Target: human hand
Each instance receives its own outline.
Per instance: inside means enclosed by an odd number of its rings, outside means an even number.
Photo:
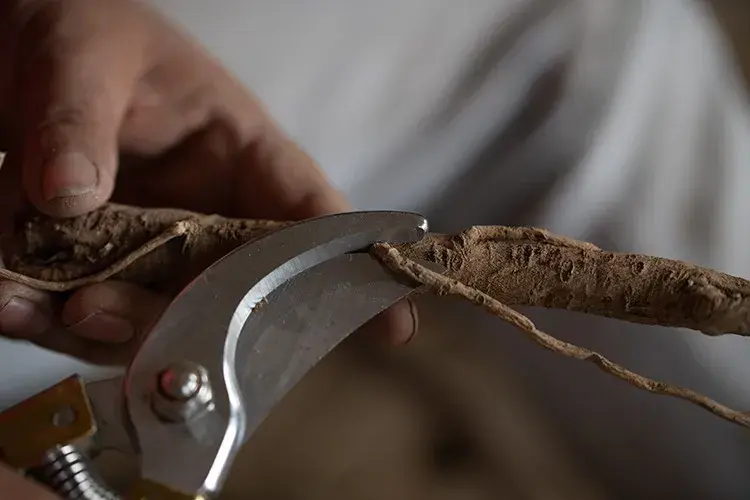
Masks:
[[[278,128],[259,103],[200,47],[142,4],[126,0],[61,0],[54,2],[7,0],[0,8],[0,58],[7,62],[0,78],[0,149],[8,152],[0,173],[0,215],[6,224],[20,207],[29,202],[44,213],[63,218],[86,213],[108,200],[145,206],[165,206],[233,216],[295,220],[350,209],[343,197],[332,188],[317,165]],[[122,282],[107,282],[79,290],[65,300],[15,283],[0,282],[0,331],[9,336],[26,338],[39,345],[95,362],[127,361],[142,335],[170,300]],[[365,329],[392,344],[406,343],[417,329],[414,306],[405,300],[373,320]],[[117,350],[107,343],[121,344]]]
[[[35,500],[61,500],[57,495],[30,480],[25,478],[14,471],[8,468],[0,462],[0,492],[2,492],[4,498],[12,499]]]

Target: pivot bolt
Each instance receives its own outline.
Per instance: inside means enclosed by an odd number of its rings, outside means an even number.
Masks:
[[[213,409],[212,393],[209,382],[208,374],[204,368],[197,364],[185,361],[181,361],[169,365],[158,373],[156,383],[156,389],[152,396],[152,409],[162,419],[171,422],[185,422]]]
[[[199,391],[201,387],[201,371],[196,367],[186,366],[184,363],[171,365],[160,372],[158,378],[158,388],[164,397],[177,401],[185,401],[194,397]]]

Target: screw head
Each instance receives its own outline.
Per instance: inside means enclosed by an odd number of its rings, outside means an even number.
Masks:
[[[156,385],[151,402],[152,410],[163,420],[171,422],[185,422],[213,409],[212,392],[209,382],[207,371],[202,367],[194,363],[183,361],[169,365],[158,373],[156,380]]]
[[[173,364],[161,371],[158,377],[158,387],[160,392],[167,398],[177,401],[184,401],[190,399],[196,395],[200,389],[201,385],[201,375],[197,367],[192,366],[183,363],[179,364]]]
[[[76,414],[75,410],[71,406],[65,405],[59,409],[53,414],[52,418],[52,422],[53,426],[58,427],[67,427],[75,423],[76,419]]]

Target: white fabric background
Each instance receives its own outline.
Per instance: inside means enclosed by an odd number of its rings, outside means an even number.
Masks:
[[[358,208],[419,209],[431,218],[434,229],[449,230],[479,223],[531,223],[616,250],[645,252],[692,261],[750,277],[747,225],[750,148],[748,104],[725,43],[708,11],[689,0],[316,0],[224,0],[220,3],[195,0],[150,0],[195,35],[263,100],[277,120],[309,151]],[[750,498],[750,441],[746,433],[685,404],[640,393],[579,363],[555,359],[488,317],[470,315],[498,344],[498,362],[517,363],[519,372],[579,448],[627,498]],[[735,338],[703,339],[694,333],[639,327],[563,313],[534,311],[534,318],[555,333],[599,349],[619,361],[646,374],[696,387],[733,405],[750,408],[750,343]],[[0,360],[5,384],[0,407],[81,366],[23,345],[0,345]]]

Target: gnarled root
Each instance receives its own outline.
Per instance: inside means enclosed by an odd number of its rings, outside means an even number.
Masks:
[[[616,364],[597,353],[556,339],[538,330],[530,320],[508,306],[523,305],[566,309],[640,323],[692,328],[712,336],[727,333],[748,335],[750,281],[678,261],[647,256],[606,252],[590,244],[562,237],[534,228],[474,227],[457,236],[430,234],[418,243],[399,245],[377,244],[372,253],[391,269],[421,283],[434,293],[461,296],[521,329],[543,347],[566,356],[595,363],[599,368],[644,390],[688,400],[727,420],[750,427],[750,417],[745,413],[732,410],[694,391],[647,379]],[[20,220],[15,234],[3,236],[2,251],[8,268],[0,271],[0,277],[49,291],[66,291],[114,277],[163,292],[174,293],[203,268],[238,246],[287,224],[273,221],[236,220],[175,210],[144,209],[110,204],[85,216],[57,221],[35,214]],[[415,259],[437,263],[446,269],[445,274],[436,273],[416,263]]]
[[[750,414],[732,409],[708,397],[690,389],[650,379],[617,364],[597,352],[560,340],[538,329],[530,319],[493,297],[456,279],[435,272],[401,255],[397,249],[387,244],[375,246],[374,252],[384,264],[394,271],[406,275],[417,282],[422,283],[435,293],[462,297],[518,328],[532,340],[548,350],[570,358],[591,362],[603,371],[643,390],[657,394],[675,397],[691,402],[720,417],[746,427],[750,427]]]
[[[457,236],[429,235],[418,243],[398,246],[398,250],[407,260],[419,259],[440,264],[447,269],[447,275],[508,305],[522,305],[571,310],[639,323],[695,329],[709,335],[731,334],[750,335],[750,281],[683,262],[645,255],[614,253],[601,250],[594,245],[554,235],[546,231],[533,228],[513,228],[486,226],[472,228]]]
[[[146,209],[114,204],[109,204],[84,216],[67,219],[53,219],[36,213],[23,215],[17,219],[15,234],[1,236],[0,247],[7,269],[0,271],[0,278],[12,280],[48,291],[69,291],[114,277],[160,292],[175,293],[193,277],[212,263],[238,246],[288,224],[274,221],[229,219],[215,215],[204,215],[175,209]]]

